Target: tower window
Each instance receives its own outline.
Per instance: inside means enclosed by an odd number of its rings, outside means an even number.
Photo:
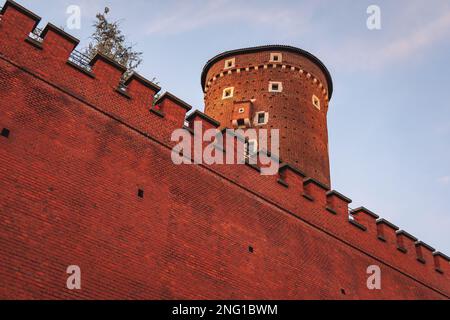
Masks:
[[[235,67],[235,58],[230,59],[226,60],[225,59],[225,64],[224,68],[227,69],[229,69]]]
[[[233,97],[234,89],[234,87],[228,87],[230,88],[226,88],[223,90],[223,94],[222,99],[227,99]]]
[[[262,111],[256,113],[254,121],[255,125],[262,125],[267,124],[268,120],[269,113]]]
[[[139,198],[143,198],[144,196],[144,190],[140,189],[138,189],[138,196]]]
[[[282,92],[282,83],[280,82],[269,82],[269,92]]]
[[[247,158],[256,154],[257,152],[257,140],[255,139],[251,139],[247,141],[245,145],[245,154],[246,158]]]
[[[242,119],[238,119],[237,122],[238,129],[239,128],[245,127],[245,120],[241,118]]]
[[[245,109],[243,108],[239,108],[238,113],[241,114],[245,112]]]
[[[280,53],[270,53],[270,62],[282,62],[282,54]]]
[[[312,102],[314,107],[316,107],[319,111],[320,109],[320,100],[317,96],[313,95],[312,98]]]

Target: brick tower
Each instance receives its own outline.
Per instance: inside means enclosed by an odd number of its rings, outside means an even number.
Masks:
[[[296,47],[277,45],[269,45],[228,51],[220,54],[208,61],[202,72],[201,81],[205,96],[205,113],[221,123],[221,128],[252,128],[279,129],[280,143],[280,156],[281,160],[301,169],[307,175],[330,187],[330,176],[328,146],[327,119],[328,104],[332,93],[332,82],[330,74],[322,62],[310,53]]]

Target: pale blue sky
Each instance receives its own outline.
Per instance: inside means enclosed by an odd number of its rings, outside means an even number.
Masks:
[[[207,1],[154,1],[134,0],[124,1],[60,0],[19,0],[19,2],[42,17],[41,28],[48,20],[61,27],[66,24],[66,8],[70,5],[80,5],[82,12],[82,25],[80,30],[66,30],[82,40],[80,47],[86,45],[95,14],[106,5],[111,8],[111,16],[122,20],[122,27],[131,42],[136,43],[136,48],[144,53],[144,62],[139,71],[149,79],[157,77],[161,86],[202,111],[203,99],[200,83],[200,73],[206,61],[216,54],[226,50],[250,46],[269,44],[286,44],[300,47],[318,56],[330,70],[334,83],[334,92],[328,117],[329,125],[330,157],[333,188],[353,199],[352,207],[363,205],[444,253],[450,254],[450,104],[447,99],[450,91],[450,1],[397,0],[393,1],[310,0],[306,1],[223,0]],[[366,9],[371,3],[381,7],[382,30],[369,31],[366,26]]]

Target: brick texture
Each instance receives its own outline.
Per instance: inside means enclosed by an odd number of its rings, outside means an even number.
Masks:
[[[253,167],[246,165],[174,165],[170,156],[172,130],[183,127],[187,109],[185,104],[171,97],[156,108],[165,112],[150,112],[155,88],[136,77],[129,83],[126,94],[116,91],[122,70],[101,57],[96,60],[90,73],[66,62],[74,45],[63,33],[50,28],[40,45],[26,40],[38,19],[11,1],[6,1],[0,26],[0,129],[9,129],[9,136],[0,136],[0,299],[355,299],[448,299],[450,295],[450,267],[445,255],[432,255],[431,251],[421,250],[424,263],[418,261],[414,241],[385,227],[377,228],[364,210],[359,211],[357,217],[362,229],[349,222],[347,198],[311,180],[290,166],[283,166],[277,176],[262,176]],[[379,265],[382,272],[382,290],[369,290],[366,285],[368,265]],[[81,290],[68,290],[66,269],[70,264],[81,267]],[[207,117],[195,116],[190,120],[205,121],[205,127],[212,123]],[[143,198],[138,197],[138,189],[144,190]],[[386,241],[379,240],[380,229]],[[408,250],[397,250],[399,243]]]
[[[232,57],[225,57],[212,64],[207,71],[205,95],[205,113],[221,122],[221,128],[232,127],[233,109],[237,102],[252,100],[253,111],[250,117],[252,123],[256,113],[263,111],[269,114],[269,119],[266,125],[256,127],[256,129],[279,129],[280,149],[279,153],[282,160],[302,169],[309,176],[325,184],[330,186],[330,174],[328,150],[327,116],[328,106],[328,94],[326,78],[322,70],[310,60],[302,55],[280,50],[274,51],[282,54],[282,61],[276,63],[270,62],[271,50],[261,48],[261,52],[236,54],[232,56],[236,64],[234,68],[227,69],[224,62]],[[269,82],[282,82],[282,92],[269,92]],[[222,99],[223,89],[234,86],[234,97],[229,99]],[[321,106],[320,110],[313,106],[312,99],[313,95],[319,98]],[[271,140],[269,135],[269,145]]]

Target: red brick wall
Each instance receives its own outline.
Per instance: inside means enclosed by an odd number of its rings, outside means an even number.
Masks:
[[[347,203],[338,195],[330,193],[313,183],[304,182],[304,177],[287,168],[277,176],[262,176],[248,165],[214,166],[174,165],[170,157],[169,133],[183,125],[185,109],[173,103],[165,105],[163,117],[148,111],[151,100],[136,80],[129,87],[129,98],[115,92],[115,68],[100,59],[94,67],[94,78],[68,65],[65,54],[54,54],[69,45],[65,39],[49,32],[41,50],[24,41],[28,31],[15,26],[33,26],[31,19],[9,4],[0,26],[0,128],[10,129],[10,136],[0,138],[0,299],[28,298],[75,299],[115,298],[130,299],[158,298],[165,299],[179,298],[217,299],[234,298],[311,299],[315,298],[444,299],[450,296],[449,266],[447,261],[441,260],[442,273],[436,272],[431,253],[425,256],[425,264],[419,263],[412,248],[405,253],[396,250],[396,236],[386,235],[388,242],[380,241],[370,221],[362,219],[368,229],[363,231],[348,222]],[[66,267],[73,264],[81,266],[82,289],[71,291],[66,288]],[[374,264],[380,266],[382,273],[382,290],[368,290],[366,268]],[[138,189],[144,189],[144,198],[137,197]],[[284,179],[285,185],[277,183],[278,178]],[[336,214],[331,214],[327,207],[333,208]]]

